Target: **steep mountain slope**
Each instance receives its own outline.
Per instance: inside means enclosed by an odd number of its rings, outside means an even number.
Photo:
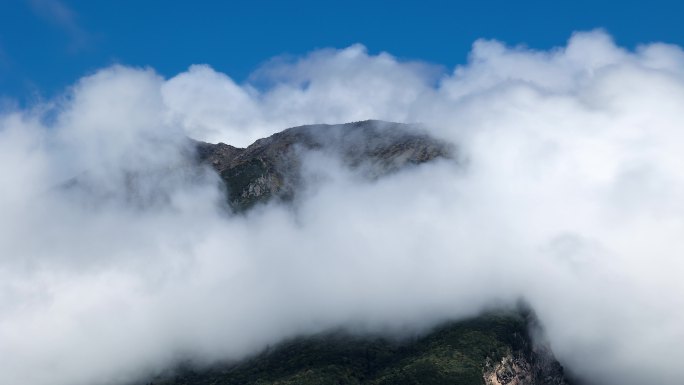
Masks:
[[[567,384],[561,367],[548,352],[532,345],[528,331],[532,315],[524,312],[491,313],[469,320],[445,324],[428,334],[400,340],[376,336],[354,336],[340,331],[287,341],[241,363],[220,365],[203,369],[182,369],[170,376],[161,376],[151,380],[146,384],[173,385],[304,384],[308,385],[345,384],[424,384],[549,385]]]
[[[456,154],[452,146],[432,138],[415,126],[377,121],[365,121],[338,125],[314,125],[294,127],[255,142],[247,148],[238,148],[222,143],[217,144],[197,143],[197,155],[200,161],[211,165],[219,174],[227,187],[229,204],[236,210],[244,210],[259,202],[265,202],[270,199],[291,200],[301,186],[301,165],[303,153],[317,151],[336,157],[347,167],[359,170],[366,178],[376,178],[408,166],[423,163],[438,158],[453,158]]]
[[[145,384],[168,385],[289,384],[425,384],[554,385],[568,384],[561,366],[548,348],[531,340],[530,328],[536,328],[536,321],[530,310],[522,310],[488,313],[469,320],[447,323],[426,334],[398,338],[390,336],[368,335],[363,336],[337,331],[286,341],[242,362],[220,364],[210,368],[194,368],[187,366],[175,372],[148,380]],[[372,180],[406,167],[411,167],[440,158],[457,160],[457,149],[428,135],[415,126],[375,121],[366,121],[340,125],[319,125],[295,127],[258,141],[244,149],[224,144],[197,143],[197,158],[201,163],[211,165],[219,174],[226,187],[228,202],[235,211],[244,212],[256,204],[271,200],[292,201],[302,186],[302,160],[307,152],[322,151],[339,159],[343,165]]]

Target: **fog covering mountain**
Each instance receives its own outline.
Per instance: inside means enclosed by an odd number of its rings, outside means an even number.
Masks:
[[[246,359],[198,366],[192,362],[181,362],[165,371],[135,383],[172,385],[229,384],[398,384],[405,383],[436,384],[535,385],[568,384],[561,364],[557,362],[544,338],[542,329],[532,310],[522,305],[491,310],[471,319],[457,322],[449,321],[419,333],[398,334],[379,331],[359,335],[344,329],[324,331],[313,336],[303,335],[276,344]],[[420,126],[378,121],[363,121],[337,125],[314,125],[294,127],[255,142],[246,149],[223,144],[196,143],[196,159],[199,164],[208,164],[218,172],[225,187],[226,201],[230,210],[243,214],[258,205],[277,200],[285,204],[296,204],[303,189],[315,182],[307,181],[302,170],[303,159],[313,152],[323,152],[339,160],[344,167],[358,171],[361,179],[375,180],[407,168],[442,159],[459,164],[457,147],[431,137]],[[68,187],[76,188],[78,180]]]
[[[380,335],[366,335],[362,336],[335,331],[287,340],[243,361],[217,364],[207,367],[181,365],[138,383],[147,385],[301,384],[321,385],[330,384],[476,384],[495,385],[550,384],[563,385],[569,383],[562,367],[548,350],[531,341],[529,316],[512,312],[485,314],[472,319],[442,324],[429,333],[395,339]]]
[[[680,47],[656,42],[629,49],[617,46],[605,32],[595,31],[574,34],[565,46],[542,52],[486,40],[476,41],[467,63],[450,71],[431,64],[399,60],[387,53],[369,54],[362,45],[316,51],[304,57],[269,61],[243,85],[203,64],[166,80],[151,70],[114,65],[83,77],[60,97],[23,106],[2,100],[0,113],[0,383],[35,385],[123,384],[161,372],[183,361],[203,366],[248,358],[279,342],[341,329],[356,336],[380,333],[399,337],[420,335],[445,322],[469,319],[491,308],[512,308],[522,300],[534,309],[549,346],[562,366],[585,382],[601,384],[680,384],[679,364],[684,358],[683,238],[684,144],[684,54]],[[298,176],[283,184],[282,194],[238,208],[212,164],[196,167],[196,142],[227,143],[240,149],[286,128],[311,124],[367,121],[418,122],[427,135],[452,147],[455,155],[378,174],[375,163],[357,165],[326,149],[303,151]]]

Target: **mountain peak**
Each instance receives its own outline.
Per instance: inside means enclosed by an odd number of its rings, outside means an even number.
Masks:
[[[274,198],[287,201],[291,200],[301,186],[301,173],[302,157],[306,152],[319,151],[336,158],[348,169],[363,169],[364,176],[371,179],[378,178],[405,168],[428,162],[438,158],[454,159],[455,149],[452,145],[432,137],[419,125],[388,122],[377,120],[367,120],[343,124],[321,124],[297,126],[258,140],[246,148],[237,148],[224,143],[212,144],[201,142],[197,144],[197,157],[200,162],[211,166],[218,172],[228,189],[228,201],[234,209],[240,211]]]

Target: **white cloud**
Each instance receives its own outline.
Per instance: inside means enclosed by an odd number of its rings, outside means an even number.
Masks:
[[[424,328],[446,318],[464,317],[494,303],[513,303],[522,296],[537,310],[554,350],[567,367],[595,382],[611,384],[678,383],[678,364],[684,357],[684,288],[681,282],[684,220],[683,130],[684,58],[681,48],[662,44],[645,45],[632,52],[616,46],[604,32],[575,33],[565,47],[540,52],[490,41],[477,41],[468,64],[440,77],[432,66],[399,61],[387,54],[369,55],[362,46],[315,52],[294,62],[275,61],[254,75],[261,87],[240,84],[206,66],[196,66],[166,81],[150,70],[111,67],[79,81],[65,98],[50,106],[56,117],[51,124],[42,123],[44,107],[4,112],[0,118],[0,319],[0,382],[33,385],[114,383],[162,368],[188,355],[202,362],[240,357],[289,336],[345,325],[358,331]],[[443,162],[403,172],[374,183],[363,182],[319,153],[306,165],[309,172],[329,177],[310,191],[294,212],[272,204],[244,217],[226,217],[215,208],[220,198],[215,175],[191,173],[183,165],[182,136],[242,145],[292,125],[322,122],[343,122],[368,118],[427,123],[433,134],[457,143],[468,163]],[[90,182],[88,193],[53,188],[75,174]],[[131,173],[144,173],[133,192],[122,181]]]
[[[187,72],[170,79],[163,87],[164,98],[171,111],[173,119],[184,127],[192,136],[211,141],[222,141],[244,147],[257,139],[291,126],[315,123],[330,123],[363,120],[372,118],[383,119],[406,120],[424,96],[434,92],[431,85],[435,77],[435,68],[417,63],[400,63],[386,53],[370,57],[362,46],[356,45],[342,50],[322,50],[294,62],[275,61],[261,69],[253,77],[253,82],[268,84],[266,91],[249,86],[240,87],[224,74],[217,73],[208,66],[194,66]]]
[[[84,30],[78,21],[78,15],[68,6],[62,0],[27,0],[28,3],[32,10],[39,16],[54,24],[68,34],[71,40],[71,44],[70,49],[74,50],[78,50],[84,47],[90,39],[88,32]]]

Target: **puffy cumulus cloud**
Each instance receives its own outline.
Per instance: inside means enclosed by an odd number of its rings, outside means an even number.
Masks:
[[[191,136],[245,146],[257,139],[291,126],[316,123],[329,123],[355,121],[368,119],[407,120],[425,95],[434,91],[432,86],[439,75],[436,67],[420,63],[403,63],[384,53],[375,56],[369,55],[363,46],[355,45],[342,50],[321,50],[295,61],[280,59],[271,61],[252,76],[252,82],[266,87],[239,86],[227,76],[216,72],[208,66],[195,66],[171,79],[163,87],[163,95],[173,121],[185,128]]]
[[[0,382],[28,384],[120,384],[188,359],[200,363],[239,358],[291,336],[345,326],[357,332],[423,330],[443,320],[468,316],[493,305],[505,306],[523,298],[537,311],[554,352],[568,369],[594,384],[678,384],[684,351],[684,287],[679,276],[684,269],[683,157],[684,54],[679,47],[657,43],[628,50],[616,46],[607,34],[597,31],[574,34],[565,47],[541,52],[491,41],[476,41],[468,63],[447,74],[430,65],[400,61],[387,54],[369,55],[362,46],[319,51],[293,61],[275,60],[256,72],[250,84],[241,85],[206,66],[195,66],[168,81],[149,70],[112,66],[81,80],[59,100],[27,110],[7,109],[0,116],[0,327]],[[304,173],[315,179],[293,211],[271,203],[243,216],[232,216],[219,209],[221,196],[215,174],[189,167],[184,136],[241,145],[292,125],[322,122],[342,122],[370,118],[425,123],[433,135],[456,143],[465,162],[438,162],[368,183],[323,154],[308,154]]]

